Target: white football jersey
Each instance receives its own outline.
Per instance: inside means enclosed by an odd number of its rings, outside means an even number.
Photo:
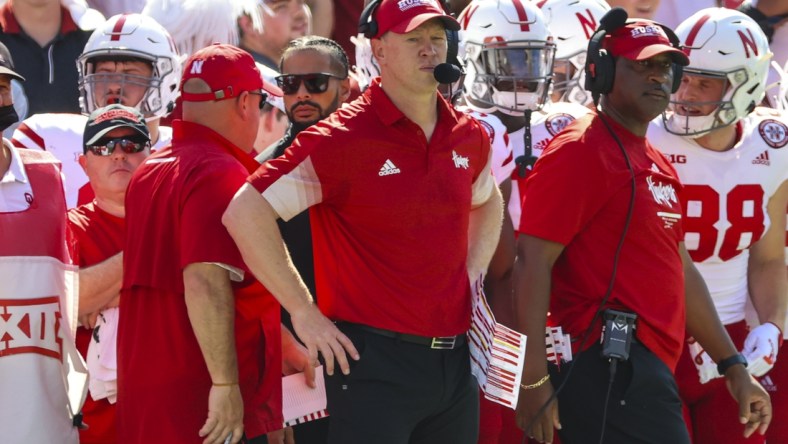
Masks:
[[[467,107],[458,106],[456,109],[476,119],[486,131],[490,139],[492,152],[491,169],[497,185],[500,185],[505,179],[509,178],[514,168],[514,160],[506,128],[503,124],[496,116],[475,111]]]
[[[707,284],[721,321],[726,325],[744,319],[746,302],[749,298],[747,282],[749,247],[760,239],[771,224],[766,208],[771,197],[788,176],[788,115],[760,115],[756,112],[741,120],[738,125],[742,136],[732,149],[720,153],[703,148],[692,139],[674,135],[666,132],[661,116],[651,122],[647,136],[651,143],[668,157],[677,171],[684,186],[681,196],[684,213],[683,223],[686,247]]]
[[[43,113],[34,115],[24,120],[14,132],[12,139],[13,145],[18,147],[48,151],[54,155],[62,164],[63,175],[65,180],[66,200],[68,208],[73,208],[81,204],[88,203],[92,198],[93,194],[84,171],[78,162],[79,155],[83,153],[83,135],[88,117],[78,114],[56,113]],[[160,149],[166,146],[172,140],[172,128],[159,126],[159,139],[152,149]]]
[[[538,158],[551,140],[569,124],[578,118],[587,114],[592,111],[579,104],[568,102],[553,102],[545,105],[541,111],[532,113],[531,122],[532,157]],[[528,172],[517,166],[512,175],[513,183],[511,196],[509,201],[508,210],[515,228],[519,231],[521,212],[522,189]],[[509,137],[515,160],[525,155],[525,144],[524,139],[525,127],[511,133]]]

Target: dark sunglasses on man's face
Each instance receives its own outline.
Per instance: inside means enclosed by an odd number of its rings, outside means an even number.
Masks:
[[[125,153],[129,154],[138,153],[150,146],[150,142],[143,140],[134,140],[122,137],[105,140],[101,140],[95,145],[87,146],[87,150],[98,156],[110,156],[116,148],[120,148]]]
[[[322,93],[326,91],[328,87],[328,82],[331,77],[343,79],[335,75],[327,73],[311,73],[307,74],[295,74],[281,75],[275,78],[278,85],[285,95],[289,95],[296,94],[300,87],[302,80],[308,93],[315,94]]]

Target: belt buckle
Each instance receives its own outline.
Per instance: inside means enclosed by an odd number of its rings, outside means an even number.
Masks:
[[[452,349],[455,347],[456,335],[452,337],[436,337],[432,338],[432,342],[430,346],[431,349]]]

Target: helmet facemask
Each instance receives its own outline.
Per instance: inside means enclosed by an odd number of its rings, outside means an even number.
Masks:
[[[468,76],[473,76],[470,94],[471,98],[480,104],[511,115],[522,115],[525,110],[540,110],[547,102],[552,76],[555,46],[552,42],[538,41],[513,41],[486,43],[481,45],[471,42],[467,42],[467,65],[473,65],[473,69],[468,69]]]
[[[586,52],[580,52],[569,57],[555,60],[553,71],[553,92],[561,95],[553,101],[560,102],[571,102],[586,105],[592,101],[592,96],[583,88],[584,80],[584,68],[586,56]]]
[[[697,138],[707,134],[719,128],[735,123],[743,116],[739,116],[732,99],[742,87],[748,83],[749,79],[747,72],[744,68],[725,73],[705,70],[696,70],[686,67],[685,75],[699,76],[714,79],[720,79],[725,81],[722,97],[717,100],[709,101],[682,101],[677,99],[677,94],[672,95],[668,108],[662,115],[666,130],[673,134]],[[684,109],[708,106],[715,106],[714,110],[705,115],[693,115]]]
[[[137,108],[146,118],[160,117],[170,112],[171,102],[165,103],[162,97],[162,78],[172,73],[175,68],[168,58],[152,56],[145,54],[136,54],[124,51],[123,55],[119,55],[117,50],[103,55],[86,54],[81,57],[78,64],[80,68],[80,99],[83,112],[91,113],[96,109],[114,103],[120,103],[121,98],[126,97],[127,90],[133,88],[145,89],[142,98],[136,103],[124,103],[124,105]],[[137,75],[118,72],[96,73],[96,65],[101,62],[110,62],[121,63],[130,61],[147,63],[153,70],[150,76]],[[109,96],[116,100],[105,103],[98,103],[98,96]]]

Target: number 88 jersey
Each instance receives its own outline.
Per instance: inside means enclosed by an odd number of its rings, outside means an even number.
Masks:
[[[660,117],[651,122],[647,136],[650,142],[667,156],[677,171],[684,187],[680,195],[683,211],[683,226],[685,233],[685,245],[706,283],[723,324],[729,324],[744,319],[746,301],[748,297],[747,272],[749,255],[748,248],[760,239],[771,224],[766,209],[770,198],[788,177],[788,117],[770,110],[765,116],[758,112],[749,115],[737,123],[738,140],[732,149],[722,152],[705,149],[690,138],[678,136],[667,132]]]

